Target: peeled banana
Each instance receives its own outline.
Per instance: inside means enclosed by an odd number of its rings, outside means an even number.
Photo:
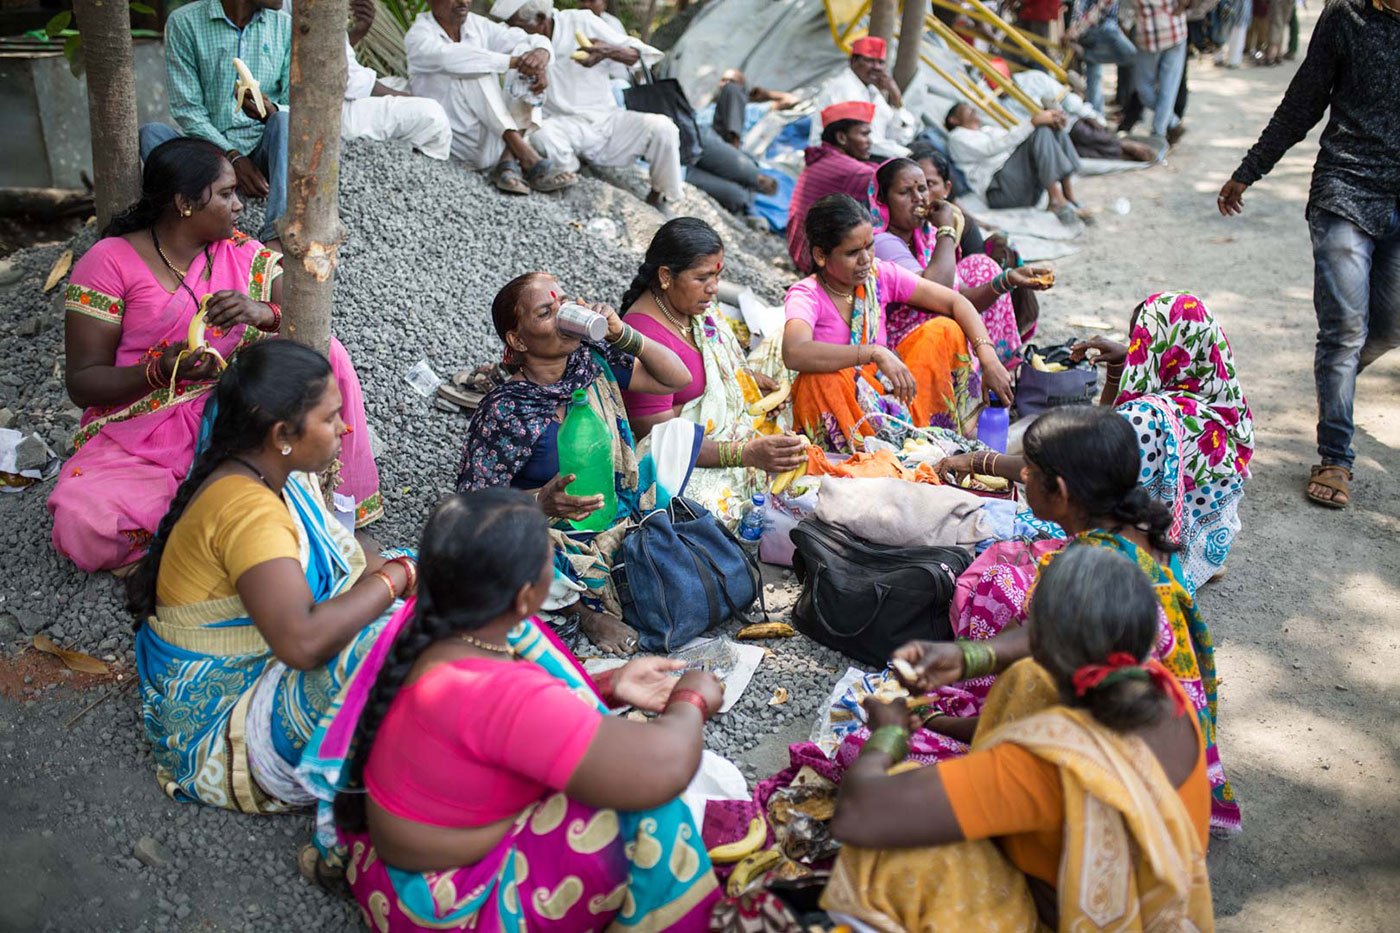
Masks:
[[[245,62],[234,56],[232,62],[238,74],[238,78],[235,87],[237,109],[242,110],[247,95],[251,93],[260,118],[266,118],[267,113],[260,87],[260,83],[252,74]]]
[[[576,30],[575,37],[579,49],[571,54],[571,58],[576,61],[581,63],[587,61],[589,57],[587,50],[592,48],[593,44],[590,38],[580,30]]]
[[[766,820],[760,815],[753,818],[744,837],[736,842],[715,847],[708,852],[711,861],[720,864],[727,864],[737,862],[754,853],[761,847],[766,839],[768,830]]]
[[[190,322],[187,334],[187,353],[194,354],[201,350],[214,356],[218,362],[221,369],[226,366],[226,362],[220,353],[208,344],[206,338],[206,313],[207,305],[212,295],[206,295],[201,299],[199,309]]]
[[[756,852],[746,857],[735,866],[727,881],[726,892],[730,897],[738,897],[753,884],[758,881],[769,871],[775,867],[785,858],[779,847],[775,847]]]
[[[793,637],[798,633],[790,624],[778,622],[768,622],[749,625],[742,628],[736,633],[735,638],[739,640],[751,640]]]
[[[791,384],[784,379],[777,389],[759,399],[748,404],[747,412],[754,416],[764,415],[776,409],[786,401],[791,391]]]

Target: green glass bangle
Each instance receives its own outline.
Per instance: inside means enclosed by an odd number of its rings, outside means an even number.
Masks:
[[[896,725],[887,725],[876,728],[864,746],[888,754],[893,762],[897,763],[903,760],[907,756],[909,733],[905,727]]]
[[[995,650],[990,644],[984,641],[968,640],[959,640],[957,644],[963,656],[964,666],[963,679],[967,680],[986,676],[995,672],[997,660]]]

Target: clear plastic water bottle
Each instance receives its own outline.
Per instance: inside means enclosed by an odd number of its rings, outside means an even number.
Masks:
[[[565,490],[569,495],[578,496],[602,495],[603,506],[583,520],[569,522],[577,529],[585,531],[602,531],[610,527],[616,515],[617,507],[611,435],[606,425],[590,406],[586,388],[574,392],[563,422],[559,428],[557,441],[560,473],[564,475],[574,474],[575,478]]]
[[[1009,413],[1003,402],[999,400],[995,392],[989,392],[989,403],[983,409],[978,419],[977,439],[998,452],[1004,453],[1007,445],[1009,426]]]
[[[750,506],[743,516],[738,529],[738,536],[742,545],[756,556],[762,535],[767,524],[766,507],[766,498],[763,493],[753,495]]]

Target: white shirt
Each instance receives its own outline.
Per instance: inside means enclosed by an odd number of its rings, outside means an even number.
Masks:
[[[1102,117],[1081,97],[1072,91],[1068,91],[1058,82],[1048,74],[1034,69],[1030,69],[1015,74],[1013,81],[1033,99],[1049,109],[1060,109],[1074,119],[1091,118],[1102,121]],[[1025,108],[1008,97],[1002,103],[1011,105],[1013,110],[1018,113],[1025,113]],[[1043,102],[1047,100],[1052,101],[1048,105]]]
[[[347,82],[345,94],[345,100],[356,100],[372,96],[377,79],[376,71],[359,63],[347,35],[346,42],[347,72]]]
[[[838,75],[826,82],[818,94],[809,137],[809,145],[819,145],[822,136],[821,111],[834,104],[850,101],[865,101],[875,105],[875,113],[871,125],[872,149],[878,154],[902,148],[916,136],[918,120],[904,107],[894,110],[878,88],[864,84],[847,65]]]
[[[529,35],[522,30],[502,25],[482,16],[469,13],[460,30],[460,41],[453,41],[429,11],[418,15],[405,36],[408,68],[415,92],[442,100],[446,95],[419,91],[420,84],[450,83],[451,79],[504,73],[509,70],[510,59],[536,48],[549,50],[549,43],[544,37]]]
[[[580,32],[592,40],[634,49],[641,54],[640,64],[649,69],[663,58],[663,53],[614,27],[588,10],[556,10],[554,17],[552,49],[553,53],[544,108],[545,116],[576,115],[614,111],[619,109],[612,87],[612,74],[605,61],[589,69],[572,59],[571,55],[580,49],[575,32]]]
[[[1024,121],[1010,130],[988,126],[975,130],[957,126],[948,133],[948,145],[950,158],[963,172],[969,185],[979,196],[984,195],[994,176],[1007,161],[1015,148],[1030,137],[1035,128],[1029,121]]]

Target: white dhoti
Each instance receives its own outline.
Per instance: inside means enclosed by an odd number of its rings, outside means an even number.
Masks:
[[[385,95],[344,101],[342,108],[342,137],[347,140],[368,139],[383,141],[406,141],[425,156],[445,161],[450,155],[453,136],[446,112],[437,101],[421,97],[406,97]]]
[[[550,115],[529,139],[536,149],[563,170],[577,171],[581,159],[597,165],[619,167],[630,165],[637,158],[643,158],[649,165],[652,188],[674,202],[680,198],[683,177],[679,157],[679,132],[674,122],[664,115],[619,110],[593,111],[585,115]]]
[[[505,150],[504,134],[511,130],[527,133],[531,126],[531,105],[504,94],[499,76],[492,74],[469,77],[438,75],[414,76],[413,93],[438,100],[446,111],[451,127],[451,155],[475,170],[492,168],[499,162]]]

